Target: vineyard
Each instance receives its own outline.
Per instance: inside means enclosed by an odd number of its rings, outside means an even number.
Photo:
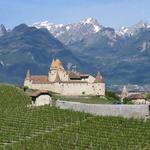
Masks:
[[[93,116],[89,114],[79,112],[75,112],[68,110],[64,110],[52,107],[39,107],[37,108],[27,107],[31,101],[29,97],[25,95],[23,91],[18,88],[11,86],[6,86],[2,85],[0,88],[0,150],[72,150],[136,150],[150,150],[150,120],[145,121],[143,120],[127,119],[116,117],[103,117]]]

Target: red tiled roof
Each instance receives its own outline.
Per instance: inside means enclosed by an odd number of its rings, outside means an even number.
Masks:
[[[134,100],[135,99],[145,99],[145,96],[142,94],[132,94],[134,95],[130,95],[129,98]]]
[[[30,93],[29,92],[29,96],[33,97],[37,97],[41,95],[50,95],[51,97],[51,94],[46,90],[41,90],[39,91],[34,92]]]
[[[60,83],[69,83],[67,84],[72,83],[89,83],[85,81],[82,81],[72,80],[70,81],[63,81]]]
[[[32,75],[31,74],[30,79],[32,82],[33,83],[38,84],[36,83],[41,84],[39,83],[43,84],[50,83],[48,79],[48,76],[40,75]]]
[[[74,72],[69,72],[69,78],[72,79],[70,78],[80,79],[81,78],[80,75]]]
[[[78,72],[71,71],[70,73],[69,71],[69,78],[72,79],[76,79],[81,80],[83,78],[88,78],[90,76],[87,74],[82,74]]]

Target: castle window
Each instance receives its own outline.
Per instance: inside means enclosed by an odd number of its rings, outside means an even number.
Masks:
[[[85,95],[85,91],[83,91],[82,94]]]

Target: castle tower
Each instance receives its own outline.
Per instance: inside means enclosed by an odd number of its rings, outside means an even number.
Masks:
[[[101,74],[98,72],[95,78],[94,84],[95,83],[104,83],[104,81]]]
[[[64,70],[64,68],[60,60],[58,59],[54,60],[56,59],[53,59],[50,67],[50,71],[51,70],[55,69],[53,70],[60,70],[58,69]]]
[[[58,72],[60,80],[64,81],[68,81],[68,76],[66,71],[65,71],[63,66],[60,60],[58,59],[53,59],[50,67],[49,74],[48,75],[49,81],[54,82],[55,82],[56,76]]]
[[[56,70],[62,69],[60,70],[64,70],[64,68],[60,60],[58,59],[56,59],[55,62],[55,67],[58,69]]]
[[[30,87],[30,76],[31,78],[30,70],[27,70],[26,76],[24,82],[24,86]]]
[[[101,74],[98,72],[93,83],[93,87],[94,89],[95,95],[99,96],[103,95],[104,97],[105,93],[105,83],[103,79]]]
[[[28,68],[25,79],[28,80],[29,80],[31,75],[30,74],[30,70]]]

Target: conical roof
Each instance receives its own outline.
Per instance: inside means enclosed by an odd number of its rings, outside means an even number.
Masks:
[[[104,83],[104,81],[100,73],[98,72],[95,78],[94,84],[95,83]]]
[[[56,77],[54,82],[61,82],[60,77],[57,71]]]
[[[51,68],[55,68],[55,60],[53,59],[51,64]]]
[[[55,62],[55,66],[58,70],[61,66],[61,61],[58,59],[56,59]]]
[[[64,69],[62,64],[60,60],[58,59],[54,60],[53,58],[51,65],[51,68],[58,69]]]
[[[26,79],[30,79],[31,74],[30,76],[30,70],[28,68],[26,75]]]

